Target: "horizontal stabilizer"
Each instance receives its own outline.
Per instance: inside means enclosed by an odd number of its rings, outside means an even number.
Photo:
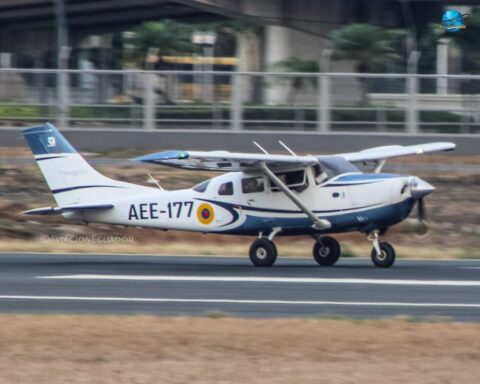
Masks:
[[[61,213],[61,212],[60,208],[48,207],[41,207],[43,208],[38,208],[25,211],[22,212],[22,214],[31,215],[52,215]]]
[[[59,214],[65,212],[79,211],[86,210],[95,210],[110,209],[114,207],[112,204],[84,204],[78,205],[68,205],[60,207],[48,207],[38,208],[22,212],[22,214],[35,215],[52,215]]]

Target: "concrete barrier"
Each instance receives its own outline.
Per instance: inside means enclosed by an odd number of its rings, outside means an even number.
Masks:
[[[331,133],[325,134],[313,132],[255,131],[236,132],[205,130],[167,130],[147,132],[140,130],[69,129],[62,132],[76,148],[83,151],[104,151],[118,149],[127,149],[152,151],[170,149],[212,150],[224,150],[250,152],[258,152],[258,148],[251,142],[256,141],[266,149],[275,152],[286,152],[278,143],[280,139],[292,149],[301,153],[334,153],[355,151],[375,146],[399,144],[404,145],[409,145],[434,141],[450,141],[457,144],[457,149],[454,153],[458,155],[480,155],[480,135],[450,135],[428,134],[411,135],[387,133]],[[0,130],[0,146],[9,147],[20,147],[25,145],[19,129],[5,128]]]

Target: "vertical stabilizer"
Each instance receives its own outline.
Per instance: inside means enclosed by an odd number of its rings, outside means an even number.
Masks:
[[[107,201],[113,197],[127,193],[131,193],[131,188],[142,189],[148,188],[114,180],[104,176],[93,169],[53,125],[47,123],[43,125],[23,130],[22,132],[32,151],[39,167],[53,195],[59,206],[102,200]]]

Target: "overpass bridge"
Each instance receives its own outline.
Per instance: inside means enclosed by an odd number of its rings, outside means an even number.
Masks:
[[[192,23],[218,20],[224,18],[236,18],[245,19],[266,26],[265,40],[266,54],[266,64],[292,56],[298,56],[308,58],[319,57],[319,53],[326,43],[326,37],[331,30],[343,24],[358,22],[367,22],[388,27],[401,27],[406,24],[401,0],[205,0],[64,0],[70,47],[75,47],[88,35],[108,33],[125,30],[144,21],[169,18]],[[52,46],[55,39],[55,0],[1,0],[0,5],[0,51],[21,54],[27,53],[38,56],[42,52],[53,51]],[[426,1],[410,0],[411,16],[416,24],[438,19],[441,11],[442,4],[451,4],[451,1]],[[463,0],[462,3],[480,3],[480,0]]]

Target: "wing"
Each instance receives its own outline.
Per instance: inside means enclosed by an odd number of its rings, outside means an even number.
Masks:
[[[457,147],[454,143],[444,142],[433,142],[435,143],[430,143],[408,146],[403,146],[399,145],[376,147],[357,152],[340,154],[337,156],[340,156],[351,162],[358,162],[382,160],[389,158],[413,155],[417,155],[426,153],[444,151],[449,151],[453,150]]]
[[[261,164],[265,164],[270,168],[276,170],[310,166],[318,163],[318,159],[313,156],[300,156],[260,154],[236,153],[225,151],[213,151],[209,152],[191,151],[165,151],[135,158],[133,161],[163,165],[188,169],[222,171],[254,171],[259,169]]]

